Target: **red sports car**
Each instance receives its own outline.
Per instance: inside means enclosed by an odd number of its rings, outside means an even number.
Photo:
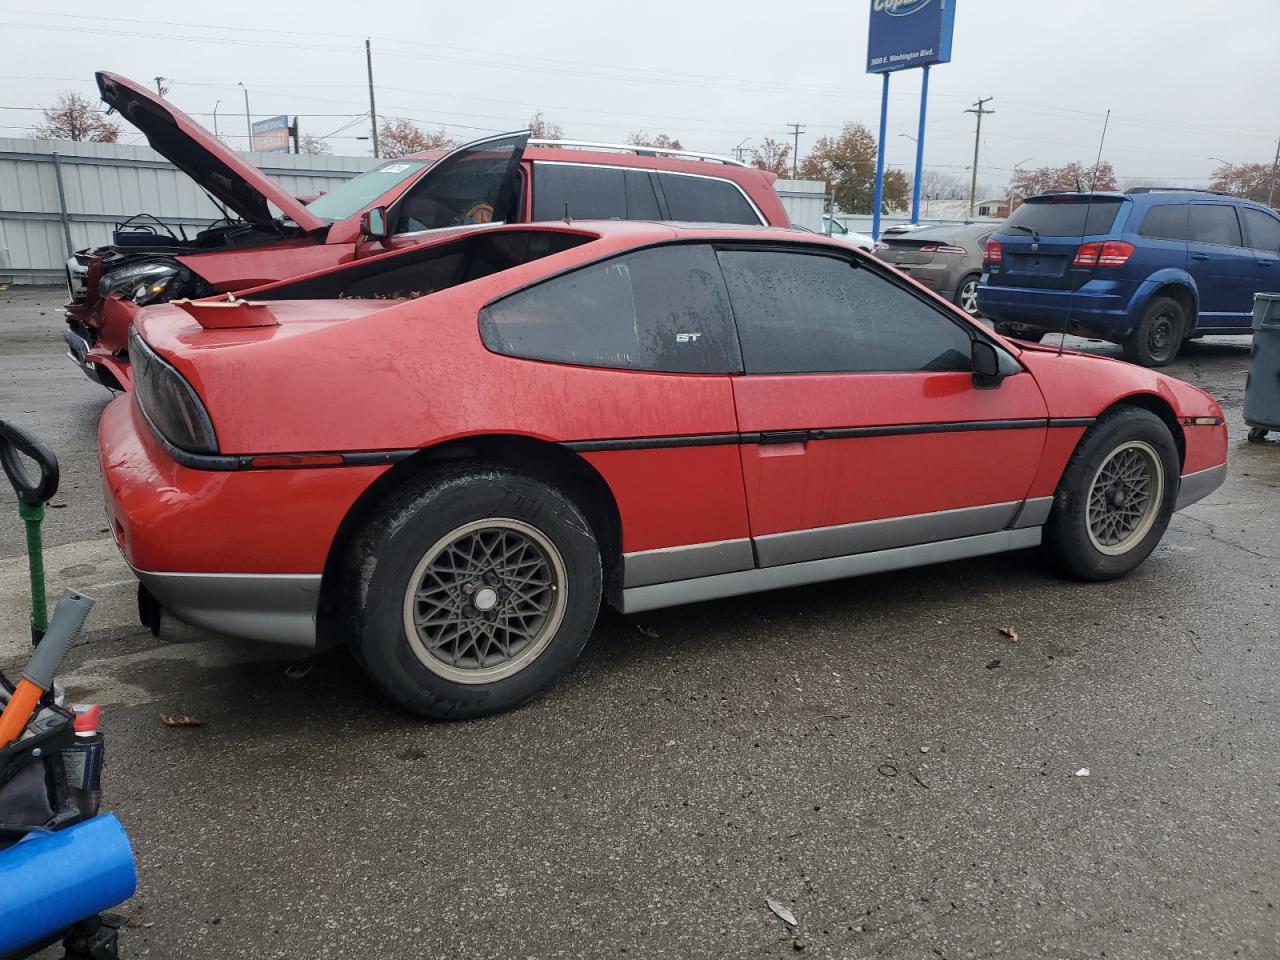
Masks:
[[[530,141],[528,131],[487,138],[449,150],[430,151],[384,162],[306,204],[179,110],[138,83],[116,74],[98,73],[102,100],[144,134],[150,146],[198,183],[226,215],[191,237],[144,213],[116,227],[110,244],[80,251],[67,262],[66,341],[70,357],[88,377],[111,387],[130,387],[127,335],[138,308],[152,303],[240,290],[431,240],[443,230],[466,229],[479,223],[608,218],[701,221],[788,226],[790,222],[773,188],[774,175],[731,160],[694,152],[569,141]]]
[[[1004,340],[875,259],[828,239],[782,230],[611,221],[489,227],[247,292],[241,298],[164,304],[142,310],[132,340],[136,389],[107,406],[99,431],[107,507],[119,546],[141,581],[140,610],[153,623],[162,606],[182,620],[230,634],[308,646],[345,642],[392,699],[427,717],[473,717],[532,698],[571,665],[589,636],[602,600],[626,612],[1044,545],[1068,573],[1092,581],[1125,575],[1151,553],[1173,513],[1224,482],[1227,438],[1220,406],[1196,386],[1122,362]]]

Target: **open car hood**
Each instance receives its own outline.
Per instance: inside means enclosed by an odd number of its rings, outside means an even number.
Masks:
[[[99,71],[96,76],[102,100],[138,129],[154,149],[195,181],[224,206],[247,222],[269,228],[273,218],[268,201],[305,231],[324,229],[329,223],[311,214],[306,207],[279,184],[229,148],[192,119],[145,88],[122,76]]]

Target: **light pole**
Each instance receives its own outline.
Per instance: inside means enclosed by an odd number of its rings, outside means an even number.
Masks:
[[[246,127],[249,139],[246,151],[252,151],[252,125],[247,87],[241,82],[237,82],[237,85],[241,86],[244,94]]]
[[[215,138],[219,138],[217,118],[218,108],[220,105],[221,101],[219,100],[215,102],[213,110],[213,122]]]
[[[1014,192],[1013,183],[1019,167],[1024,164],[1034,159],[1034,157],[1029,157],[1015,163],[1012,168],[1012,172],[1009,189],[1008,203],[1007,203],[1009,214],[1012,214],[1013,206]]]
[[[739,142],[740,143],[733,148],[737,161],[742,162],[743,160],[743,154],[745,150],[745,145],[749,142],[750,138],[748,137]]]

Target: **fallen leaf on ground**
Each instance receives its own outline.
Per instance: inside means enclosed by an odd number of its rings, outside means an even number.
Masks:
[[[1010,626],[1011,627],[1002,627],[998,628],[1000,633],[1011,640],[1016,642],[1020,639],[1018,631],[1014,627]]]
[[[304,678],[312,671],[314,664],[310,662],[292,664],[285,669],[284,674],[288,679],[295,680],[299,680]]]
[[[196,727],[203,726],[203,722],[190,715],[170,715],[161,713],[160,718],[165,725],[171,727]]]
[[[797,925],[797,922],[790,910],[780,903],[770,898],[766,897],[766,902],[770,910],[774,913],[786,923],[792,926]]]
[[[1090,775],[1090,771],[1088,767],[1083,767],[1075,771],[1075,776],[1080,777],[1087,777]]]
[[[991,670],[1001,667],[1001,659],[993,659],[986,664],[986,669]]]
[[[656,630],[637,624],[636,627],[636,631],[647,637],[655,639],[659,638],[660,634]]]

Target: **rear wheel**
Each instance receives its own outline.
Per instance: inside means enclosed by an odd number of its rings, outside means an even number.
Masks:
[[[452,468],[413,482],[382,507],[352,544],[345,569],[343,610],[354,654],[368,673],[392,700],[420,715],[444,720],[475,717],[515,707],[542,692],[573,664],[593,628],[601,596],[601,559],[594,535],[579,508],[561,492],[540,480],[503,468],[476,464]]]
[[[1128,407],[1115,410],[1099,419],[1082,438],[1061,479],[1045,533],[1045,544],[1066,571],[1084,580],[1106,580],[1123,576],[1141,563],[1159,542],[1173,512],[1179,485],[1179,456],[1171,433],[1161,418],[1143,408]]]
[[[970,274],[963,278],[957,288],[954,301],[969,317],[977,317],[979,313],[977,303],[977,293],[981,274]]]
[[[1156,297],[1149,303],[1140,320],[1123,346],[1125,358],[1131,362],[1149,367],[1165,366],[1175,358],[1186,336],[1188,325],[1185,310],[1179,302],[1169,297]]]

